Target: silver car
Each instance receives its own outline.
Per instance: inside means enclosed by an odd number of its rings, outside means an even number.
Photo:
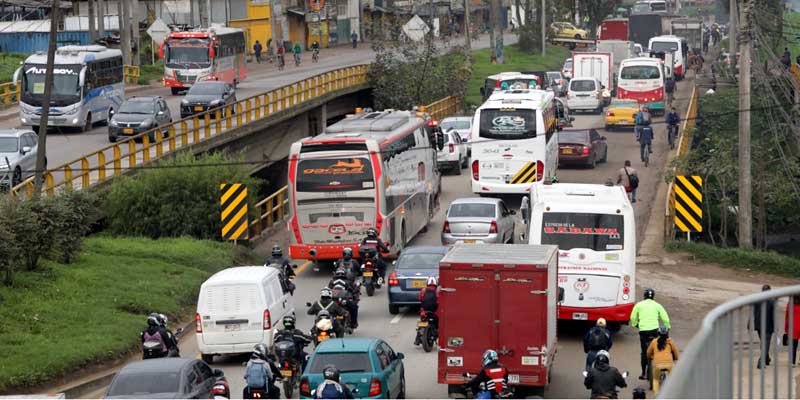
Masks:
[[[29,177],[34,175],[36,163],[38,144],[38,136],[34,131],[27,129],[0,129],[0,187],[8,189],[17,185]]]
[[[461,243],[513,243],[515,226],[514,219],[515,211],[509,210],[501,199],[473,197],[458,199],[452,202],[447,212],[441,236],[442,244],[447,245]]]
[[[468,155],[471,155],[471,146],[470,142],[471,136],[472,120],[472,116],[458,116],[456,117],[449,117],[445,118],[441,121],[440,126],[443,131],[455,130],[460,136],[463,142],[467,145]]]

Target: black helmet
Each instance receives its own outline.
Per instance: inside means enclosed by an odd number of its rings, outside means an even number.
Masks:
[[[278,244],[274,244],[272,248],[272,252],[271,252],[273,257],[282,257],[282,249],[280,245]]]
[[[261,343],[260,343],[256,345],[255,345],[251,358],[259,358],[265,360],[267,359],[268,353],[267,349],[265,345]]]
[[[168,323],[168,319],[166,315],[160,313],[156,315],[160,325],[166,327],[166,326]]]
[[[353,249],[349,247],[345,247],[342,252],[343,257],[345,260],[349,260],[352,259],[353,255]]]
[[[595,360],[595,362],[599,364],[603,364],[607,365],[610,363],[610,359],[609,354],[606,350],[600,350],[599,352],[598,350]]]
[[[288,329],[291,330],[295,329],[296,325],[296,320],[294,316],[288,315],[283,318],[283,323],[284,329]]]
[[[646,288],[644,292],[644,299],[654,299],[655,293],[655,291],[651,288]]]
[[[669,334],[669,329],[666,327],[662,326],[658,328],[658,335],[661,336],[668,336]]]
[[[340,376],[339,371],[334,365],[330,364],[329,364],[324,367],[323,371],[323,375],[324,379],[339,382]]]
[[[320,298],[332,298],[332,292],[330,288],[326,287],[320,290]]]
[[[334,275],[335,278],[345,278],[346,276],[346,272],[344,268],[342,267],[340,267],[335,270]]]
[[[377,230],[374,228],[369,228],[366,233],[368,238],[377,238],[378,232],[377,234]]]
[[[159,322],[157,316],[154,314],[152,314],[148,316],[147,321],[148,326],[154,327],[155,326],[159,326]]]
[[[331,319],[331,315],[329,311],[322,309],[324,310],[320,310],[317,314],[317,319]]]

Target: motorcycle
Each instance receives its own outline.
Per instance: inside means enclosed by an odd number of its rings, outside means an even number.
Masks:
[[[142,345],[143,359],[161,358],[176,357],[180,357],[179,348],[177,347],[170,349],[166,352],[162,352],[162,346],[161,342],[155,341],[145,341]],[[179,335],[183,332],[182,328],[177,328],[179,329],[174,334]]]
[[[296,358],[299,349],[296,349],[295,343],[290,340],[283,340],[275,343],[275,352],[278,358],[280,372],[283,379],[283,388],[284,394],[287,398],[291,398],[295,387],[297,387],[299,382],[299,376],[302,372],[300,367]]]
[[[230,394],[229,383],[221,370],[216,369],[213,373],[217,376],[217,380],[212,389],[212,395],[214,399],[230,399]]]
[[[594,396],[590,398],[594,399],[617,399],[618,397],[618,392],[615,387],[611,392],[606,395]],[[625,370],[622,374],[623,379],[626,380],[630,372],[626,371]],[[588,372],[584,370],[583,372],[582,370],[582,375],[585,379],[588,375]]]
[[[311,334],[315,347],[319,345],[319,343],[323,342],[331,338],[336,336],[333,327],[333,321],[328,318],[319,318],[315,323],[311,330]]]
[[[415,344],[421,344],[425,352],[431,352],[432,348],[438,337],[438,320],[434,313],[426,313],[423,309],[420,312],[420,319],[417,324],[417,333],[415,341]]]
[[[361,265],[362,283],[366,290],[367,295],[371,297],[374,295],[376,289],[381,288],[381,280],[379,272],[378,257],[377,251],[374,249],[360,249],[359,252],[364,263]]]
[[[348,302],[358,302],[357,298],[353,295],[347,291],[342,289],[334,288],[332,292],[334,300],[337,301],[338,305],[345,309],[349,311]],[[354,331],[353,324],[350,318],[347,318],[343,315],[336,315],[335,318],[338,323],[344,328],[347,334],[352,334]],[[360,288],[360,284],[356,284],[356,288]]]

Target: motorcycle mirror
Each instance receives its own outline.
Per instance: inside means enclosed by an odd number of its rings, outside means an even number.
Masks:
[[[291,267],[293,268],[291,269],[296,269],[299,267],[295,264],[294,263]]]
[[[629,373],[628,371],[624,371],[622,375],[625,380],[628,377]]]
[[[308,302],[306,302],[306,306],[309,307],[313,306],[312,305],[312,303]]]

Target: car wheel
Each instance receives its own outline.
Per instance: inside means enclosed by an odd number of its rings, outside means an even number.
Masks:
[[[454,169],[455,175],[462,175],[461,161],[458,161],[453,169]]]
[[[597,160],[596,159],[596,154],[591,160],[590,164],[589,162],[589,166],[592,170],[593,169],[596,167]]]
[[[603,158],[602,157],[601,162],[606,163],[607,161],[608,151],[606,147]]]
[[[113,135],[110,133],[109,132],[108,137],[110,143],[115,143],[117,140],[117,136]]]
[[[87,113],[85,125],[81,128],[81,132],[86,132],[91,131],[91,130],[93,126],[91,117],[91,113]]]
[[[22,172],[20,168],[21,167],[16,167],[12,175],[12,180],[11,185],[12,187],[16,187],[18,185],[22,182]]]
[[[180,93],[180,89],[178,88],[173,88],[175,87],[171,88],[171,94],[174,95],[178,95]]]
[[[160,127],[156,127],[155,129],[151,131],[148,135],[148,137],[150,144],[152,144],[156,142],[156,133],[159,128]]]
[[[399,306],[390,303],[388,307],[389,308],[389,312],[391,315],[395,315],[399,314]]]
[[[203,361],[210,365],[211,364],[213,363],[214,356],[211,354],[202,354],[201,352],[201,357],[202,361]]]
[[[406,397],[406,387],[405,376],[401,377],[401,392],[399,393],[397,398],[400,399],[405,399]]]
[[[467,168],[468,164],[468,159],[469,158],[465,157],[460,167],[463,168],[461,169]]]

